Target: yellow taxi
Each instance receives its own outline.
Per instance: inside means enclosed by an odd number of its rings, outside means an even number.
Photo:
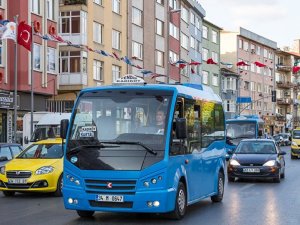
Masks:
[[[5,196],[13,196],[17,192],[53,192],[55,196],[62,196],[62,184],[63,162],[62,140],[58,137],[53,139],[48,139],[36,142],[25,149],[19,155],[4,166],[0,167],[0,191],[2,191]]]
[[[291,142],[292,140],[291,147],[291,159],[299,158],[300,156],[300,128],[298,127],[292,131],[292,138]]]

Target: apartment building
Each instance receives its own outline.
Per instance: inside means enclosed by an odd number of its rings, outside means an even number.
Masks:
[[[110,1],[96,0],[60,0],[59,4],[59,34],[64,40],[70,43],[61,43],[59,47],[59,59],[60,65],[59,70],[60,76],[59,83],[58,96],[47,103],[51,111],[67,111],[71,109],[80,90],[86,87],[98,86],[111,84],[114,80],[127,73],[127,64],[120,58],[127,54],[127,0],[114,0]]]
[[[20,45],[15,45],[13,40],[2,40],[0,47],[1,48],[0,57],[0,142],[9,142],[16,141],[21,142],[22,136],[22,119],[24,114],[31,111],[31,86],[34,92],[33,111],[46,111],[47,107],[46,103],[47,99],[57,94],[58,56],[57,46],[56,42],[45,40],[36,35],[33,35],[33,60],[31,63],[31,52]],[[42,1],[36,0],[0,0],[0,14],[2,20],[6,20],[19,22],[23,21],[27,24],[31,25],[35,28],[35,32],[43,34],[48,34],[50,30],[55,34],[57,30],[58,4],[55,0],[46,0]],[[31,84],[31,69],[33,66],[33,84]],[[17,103],[15,103],[14,94],[17,90]],[[15,87],[15,76],[17,79],[17,84]],[[18,133],[14,134],[15,126]],[[18,108],[15,112],[14,109],[17,104]],[[15,51],[15,46],[17,47],[17,55]],[[18,18],[14,17],[18,14]]]
[[[203,24],[203,30],[202,35],[203,41],[202,54],[203,58],[202,71],[202,83],[207,85],[211,87],[214,91],[215,93],[220,94],[221,81],[220,74],[220,33],[222,29],[214,24],[204,19]],[[210,58],[214,63],[207,62]]]
[[[238,74],[237,93],[237,98],[233,95],[231,100],[236,104],[235,111],[235,115],[244,114],[253,114],[265,117],[266,131],[272,134],[274,133],[274,128],[275,104],[271,100],[271,96],[272,90],[275,90],[275,51],[277,48],[277,43],[241,27],[239,32],[221,31],[221,58],[222,62],[231,63],[233,67],[231,69]]]

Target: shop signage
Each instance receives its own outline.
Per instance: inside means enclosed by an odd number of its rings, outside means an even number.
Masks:
[[[14,107],[14,96],[12,95],[7,94],[3,93],[0,93],[0,108],[13,109]]]

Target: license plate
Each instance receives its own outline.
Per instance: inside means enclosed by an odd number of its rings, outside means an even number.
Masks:
[[[8,183],[13,184],[26,184],[27,183],[27,179],[8,179]]]
[[[243,168],[243,172],[246,173],[259,173],[260,171],[260,169],[258,168]]]
[[[105,202],[124,202],[124,197],[120,195],[97,195],[96,197],[96,201]]]

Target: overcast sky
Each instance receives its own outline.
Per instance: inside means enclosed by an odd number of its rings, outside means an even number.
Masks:
[[[300,38],[300,0],[198,0],[207,13],[205,19],[226,30],[235,31],[239,31],[239,27],[242,27],[264,37],[276,42],[278,47],[287,46],[291,46],[294,40]]]

